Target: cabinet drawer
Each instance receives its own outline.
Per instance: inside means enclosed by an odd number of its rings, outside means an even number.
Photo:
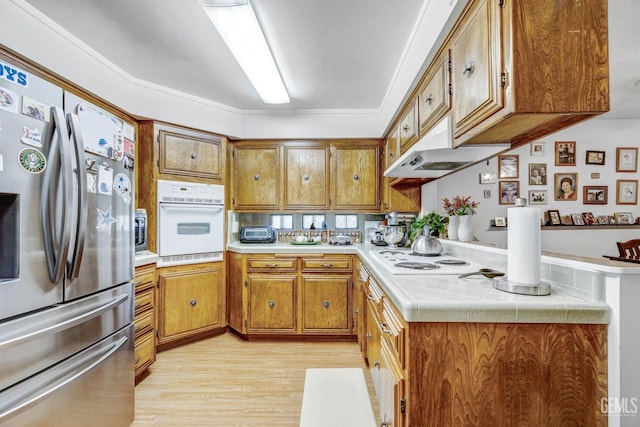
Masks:
[[[296,258],[278,258],[272,257],[270,258],[249,258],[247,261],[247,271],[252,272],[272,272],[276,271],[281,272],[297,272],[297,262]]]
[[[154,330],[154,313],[152,310],[148,310],[140,315],[136,315],[134,322],[134,329],[135,337],[137,338],[149,332]]]
[[[136,272],[135,282],[136,290],[139,290],[155,283],[155,270],[146,273]]]
[[[373,307],[376,311],[376,315],[380,316],[382,312],[382,304],[385,294],[379,284],[371,276],[369,279],[366,295],[367,293],[367,298],[371,303]]]
[[[405,324],[401,319],[399,315],[388,299],[384,299],[382,302],[382,314],[380,319],[383,338],[389,345],[391,353],[399,363],[403,370],[405,367],[405,343],[406,329]]]
[[[135,298],[135,315],[137,316],[145,311],[153,308],[154,304],[154,289],[152,288],[142,292],[136,293]]]
[[[353,264],[351,257],[323,257],[319,258],[302,258],[302,272],[323,272],[327,271],[340,272],[351,272]]]
[[[154,361],[155,357],[155,348],[154,337],[152,333],[150,333],[135,341],[134,351],[135,369],[137,375],[141,369],[142,370],[148,366]]]

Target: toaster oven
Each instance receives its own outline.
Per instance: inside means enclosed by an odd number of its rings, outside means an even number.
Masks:
[[[274,243],[276,240],[276,231],[273,227],[267,226],[245,226],[241,227],[239,239],[241,243]]]

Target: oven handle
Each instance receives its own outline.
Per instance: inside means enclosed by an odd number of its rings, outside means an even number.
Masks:
[[[223,210],[224,206],[215,204],[194,204],[174,203],[160,202],[160,207],[164,209],[177,209],[181,208],[198,209],[206,209],[219,210]]]

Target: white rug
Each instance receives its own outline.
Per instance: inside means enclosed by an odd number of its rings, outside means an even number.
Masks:
[[[372,407],[364,374],[361,368],[313,368],[306,371],[300,422],[300,427],[373,427],[377,426]]]

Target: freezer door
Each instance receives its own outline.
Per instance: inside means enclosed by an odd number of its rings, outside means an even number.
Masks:
[[[73,198],[78,209],[79,227],[73,231],[69,257],[69,266],[64,298],[68,301],[133,279],[135,250],[134,229],[134,182],[132,157],[124,154],[120,140],[131,134],[124,129],[126,124],[120,119],[69,93],[65,93],[65,106],[69,123],[72,129],[72,141],[85,149],[76,160],[82,173],[77,176],[78,190]]]
[[[28,85],[22,86],[5,79],[0,79],[0,163],[0,320],[61,302],[63,298],[63,286],[51,282],[44,253],[41,205],[42,181],[44,174],[51,172],[55,178],[59,175],[57,162],[49,157],[55,119],[49,107],[62,106],[62,89],[31,74],[25,73]],[[58,225],[54,242],[59,242],[60,216],[54,212],[52,218]],[[61,196],[54,191],[54,200]],[[11,65],[0,57],[0,62]]]
[[[0,392],[0,423],[3,427],[24,426],[75,427],[95,426],[129,426],[134,420],[133,324],[125,328],[55,366],[11,388]]]

